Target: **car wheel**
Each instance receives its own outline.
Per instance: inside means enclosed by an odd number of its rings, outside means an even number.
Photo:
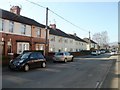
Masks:
[[[44,62],[42,62],[41,67],[44,68],[46,67],[46,63]]]
[[[67,59],[64,59],[65,64],[67,61]]]
[[[53,63],[56,63],[56,61],[53,61]]]
[[[73,62],[73,58],[72,56],[71,62]]]
[[[24,71],[26,72],[29,71],[29,65],[27,63],[24,67]]]
[[[9,64],[8,69],[12,71],[13,70]]]

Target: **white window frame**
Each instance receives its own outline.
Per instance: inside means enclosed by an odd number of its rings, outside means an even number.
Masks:
[[[24,50],[29,50],[30,45],[28,44],[30,43],[24,42],[17,42],[17,54],[21,54]]]
[[[14,29],[14,23],[15,22],[11,21],[9,23],[9,32],[13,33]]]
[[[40,37],[41,35],[41,31],[40,27],[37,27],[37,29],[36,33],[37,37]]]
[[[4,31],[4,20],[2,19],[0,19],[0,31]]]
[[[21,24],[21,34],[24,34],[25,36],[26,32],[26,25],[25,24]]]
[[[2,18],[2,31],[4,31],[4,20]]]

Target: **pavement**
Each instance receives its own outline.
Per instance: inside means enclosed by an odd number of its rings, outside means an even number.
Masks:
[[[118,90],[120,90],[120,55],[114,55],[110,57],[110,59],[114,59],[117,61],[113,63],[106,77],[102,86],[102,88],[111,88],[115,89],[116,88]]]

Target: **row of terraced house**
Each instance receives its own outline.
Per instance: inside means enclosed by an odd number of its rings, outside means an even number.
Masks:
[[[98,47],[97,43],[95,43],[92,39],[91,41],[91,45],[89,44],[89,40],[88,38],[82,39],[75,34],[68,34],[59,29],[57,29],[55,24],[50,24],[50,27],[49,25],[48,30],[46,30],[46,26],[30,18],[20,15],[20,9],[18,6],[14,6],[9,10],[11,11],[5,11],[7,10],[0,9],[0,13],[2,13],[2,15],[0,18],[0,33],[1,39],[0,44],[1,54],[6,56],[9,55],[20,54],[25,50],[42,50],[44,51],[44,55],[47,55],[49,51],[50,52],[66,51],[71,52],[78,52],[81,50],[90,50],[89,45],[93,48],[97,49]],[[46,40],[46,33],[48,38]],[[47,42],[49,43],[46,43]]]

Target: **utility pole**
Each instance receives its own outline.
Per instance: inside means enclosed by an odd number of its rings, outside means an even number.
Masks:
[[[46,51],[48,50],[48,6],[46,9],[46,29],[45,27],[46,31],[46,46],[45,49],[46,47],[45,52],[47,55]]]
[[[89,32],[89,49],[91,49],[91,42],[90,31]]]
[[[48,44],[48,6],[46,9],[46,44]]]

